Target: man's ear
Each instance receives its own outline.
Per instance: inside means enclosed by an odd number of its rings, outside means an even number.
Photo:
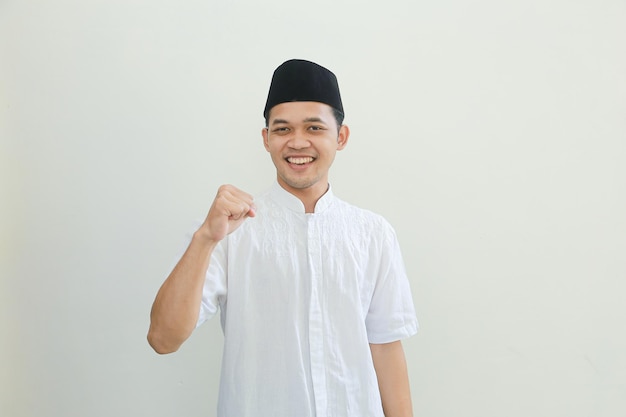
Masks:
[[[338,144],[337,150],[343,150],[346,146],[349,138],[350,132],[349,127],[346,125],[342,125],[339,130],[337,142]]]
[[[267,151],[269,152],[269,148],[268,135],[269,135],[267,126],[266,128],[265,126],[262,130],[263,143],[266,150]]]

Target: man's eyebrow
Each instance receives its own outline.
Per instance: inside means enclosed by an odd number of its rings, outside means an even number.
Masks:
[[[322,119],[318,117],[311,117],[304,119],[303,122],[308,123],[313,122],[320,123],[324,123],[326,122]]]
[[[308,117],[303,120],[304,123],[326,123],[324,120],[318,117]],[[286,124],[290,123],[287,120],[283,119],[273,119],[271,123],[272,125],[279,124]]]

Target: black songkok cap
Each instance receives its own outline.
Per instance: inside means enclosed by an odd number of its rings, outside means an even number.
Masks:
[[[276,105],[286,102],[311,101],[325,103],[339,111],[343,114],[343,108],[336,76],[329,70],[311,61],[292,59],[283,63],[274,71],[263,115],[267,119],[270,109]]]

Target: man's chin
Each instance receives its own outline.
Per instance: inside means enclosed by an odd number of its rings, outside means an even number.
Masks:
[[[315,182],[296,182],[290,181],[285,183],[291,188],[300,190],[304,190],[313,187],[315,184]]]
[[[307,179],[282,178],[283,184],[293,189],[300,190],[305,190],[310,188],[317,184],[318,180],[309,178]]]

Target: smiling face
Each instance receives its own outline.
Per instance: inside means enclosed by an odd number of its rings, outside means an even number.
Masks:
[[[346,146],[349,135],[349,128],[344,125],[338,127],[331,107],[325,104],[317,102],[286,102],[274,106],[269,113],[268,126],[262,133],[265,148],[270,154],[277,171],[277,178],[280,185],[285,189],[300,198],[307,205],[305,200],[313,198],[315,201],[325,193],[328,187],[328,172],[337,151],[342,149]]]

